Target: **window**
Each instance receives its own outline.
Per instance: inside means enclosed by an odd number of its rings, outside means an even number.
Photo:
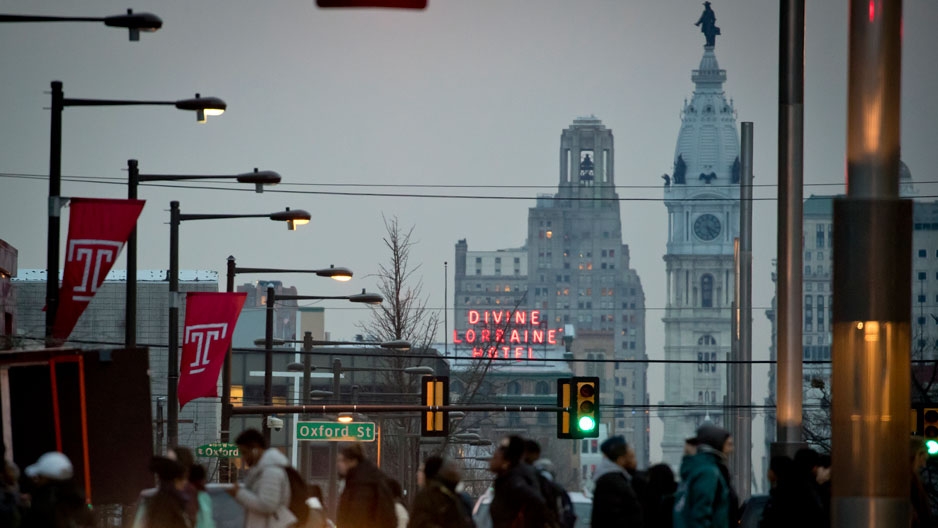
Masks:
[[[927,256],[927,252],[925,249],[922,249],[918,250],[918,257],[921,258],[926,258]]]
[[[918,272],[917,276],[919,281],[920,280],[922,281],[926,280],[926,273],[924,272]]]
[[[923,303],[924,303],[926,299],[926,296],[923,294],[921,294],[917,296],[918,301],[916,302]]]
[[[824,241],[824,228],[823,224],[818,224],[816,228],[816,248],[825,248]]]
[[[512,381],[507,386],[506,390],[508,394],[515,395],[521,394],[521,386],[520,382]]]
[[[708,308],[713,306],[713,277],[709,274],[704,274],[701,278],[701,307]]]
[[[545,381],[538,381],[535,387],[535,393],[538,395],[542,395],[549,394],[550,391],[548,383]],[[544,414],[543,412],[538,414]]]
[[[698,339],[698,345],[707,345],[712,346],[717,344],[715,338],[708,334],[703,336]]]

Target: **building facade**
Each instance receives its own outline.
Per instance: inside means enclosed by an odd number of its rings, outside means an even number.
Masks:
[[[166,416],[168,316],[169,304],[167,272],[163,270],[139,270],[137,277],[137,339],[139,346],[149,348],[150,380],[153,417]],[[111,270],[75,326],[66,347],[104,349],[123,348],[124,341],[126,272],[122,270]],[[28,348],[42,348],[44,343],[46,270],[20,270],[13,283],[17,291],[16,298],[17,321],[16,328],[17,342]],[[221,406],[218,398],[199,398],[187,404],[179,413],[179,440],[181,445],[195,447],[218,440]],[[180,270],[179,292],[218,292],[218,274],[214,271],[198,271]],[[166,424],[154,423],[154,436],[157,446],[164,445],[162,433]],[[181,336],[185,318],[185,304],[181,303],[179,320]]]
[[[640,465],[648,462],[648,432],[646,363],[614,363],[618,360],[645,360],[645,298],[640,278],[630,264],[629,246],[623,243],[619,201],[615,187],[613,134],[597,117],[578,118],[561,134],[558,188],[555,194],[538,196],[536,206],[529,209],[527,239],[523,247],[493,251],[469,251],[466,239],[456,243],[453,345],[467,347],[477,356],[516,360],[531,359],[539,349],[576,341],[573,334],[590,336],[589,346],[572,345],[570,360],[609,361],[608,366],[596,370],[594,364],[571,361],[573,375],[584,375],[587,371],[601,373],[602,419],[612,434],[624,434],[636,451]]]
[[[664,202],[668,212],[668,242],[664,257],[667,283],[664,322],[666,360],[698,361],[696,364],[667,364],[665,372],[665,405],[693,405],[692,409],[662,414],[664,429],[662,448],[664,461],[676,468],[683,453],[684,441],[706,420],[722,425],[726,375],[725,364],[707,362],[727,359],[731,348],[731,304],[734,298],[734,241],[739,235],[739,143],[735,108],[724,92],[727,71],[720,69],[712,44],[704,47],[699,68],[692,71],[691,78],[695,86],[692,98],[684,103],[674,159],[673,174],[664,176]]]
[[[18,254],[17,249],[0,239],[0,350],[12,348],[14,343],[16,311],[16,292],[11,278],[17,275]]]

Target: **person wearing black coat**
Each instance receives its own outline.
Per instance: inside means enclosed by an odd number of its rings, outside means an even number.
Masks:
[[[407,528],[473,528],[473,522],[461,499],[455,490],[461,477],[459,467],[455,460],[444,458],[439,465],[439,469],[435,474],[426,476],[425,484],[416,495]]]
[[[489,509],[493,528],[543,528],[546,521],[546,503],[541,493],[537,479],[533,469],[522,461],[524,442],[520,437],[513,436],[503,439],[490,460],[489,468],[496,476],[493,486],[493,498]]]
[[[398,523],[395,508],[395,502],[386,477],[376,465],[365,458],[361,446],[357,444],[352,444],[343,449],[339,455],[337,466],[339,473],[345,480],[345,486],[338,503],[336,525],[344,528],[396,528]]]
[[[634,450],[627,443],[622,435],[609,438],[600,446],[604,457],[598,466],[593,477],[595,483],[592,503],[591,528],[621,527],[640,528],[644,527],[642,510],[638,497],[632,485],[632,478],[627,470],[634,470],[636,465]]]

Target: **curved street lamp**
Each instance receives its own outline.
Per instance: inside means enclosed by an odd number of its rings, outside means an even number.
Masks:
[[[159,17],[150,13],[134,13],[132,9],[128,9],[126,14],[103,17],[73,17],[26,15],[12,15],[0,14],[0,23],[21,22],[102,22],[109,27],[125,28],[129,30],[129,41],[138,41],[140,32],[154,32],[161,28],[163,23]]]
[[[225,175],[196,175],[180,174],[176,175],[162,174],[140,174],[138,160],[130,158],[127,162],[128,168],[128,199],[137,199],[140,182],[175,181],[208,180],[234,180],[240,183],[254,184],[256,193],[262,193],[266,185],[275,185],[281,182],[281,176],[273,171],[259,171],[256,167],[253,172]],[[125,304],[126,315],[125,322],[125,348],[136,348],[137,293],[137,246],[136,225],[134,225],[127,242],[127,260]]]
[[[178,441],[178,332],[178,319],[179,311],[177,298],[178,290],[179,260],[178,251],[179,225],[182,221],[247,218],[268,218],[272,220],[294,222],[305,220],[307,223],[312,216],[304,210],[288,210],[266,214],[181,214],[178,201],[172,201],[170,205],[170,251],[169,282],[170,299],[168,343],[168,381],[167,398],[168,418],[167,433],[169,445],[174,447]]]
[[[45,335],[50,340],[59,302],[58,274],[60,251],[60,212],[62,204],[61,194],[62,114],[64,107],[77,106],[174,106],[181,109],[196,111],[200,121],[204,121],[206,115],[220,115],[227,107],[226,102],[214,97],[201,98],[197,93],[196,98],[173,101],[91,99],[65,98],[61,81],[52,81],[51,87],[50,160],[47,247],[46,324]]]

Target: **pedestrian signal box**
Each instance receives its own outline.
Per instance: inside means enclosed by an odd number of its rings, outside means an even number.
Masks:
[[[422,404],[426,406],[439,407],[448,406],[450,402],[449,397],[449,376],[422,376]],[[448,412],[443,410],[434,410],[421,413],[421,437],[446,437],[449,432],[449,425]]]

